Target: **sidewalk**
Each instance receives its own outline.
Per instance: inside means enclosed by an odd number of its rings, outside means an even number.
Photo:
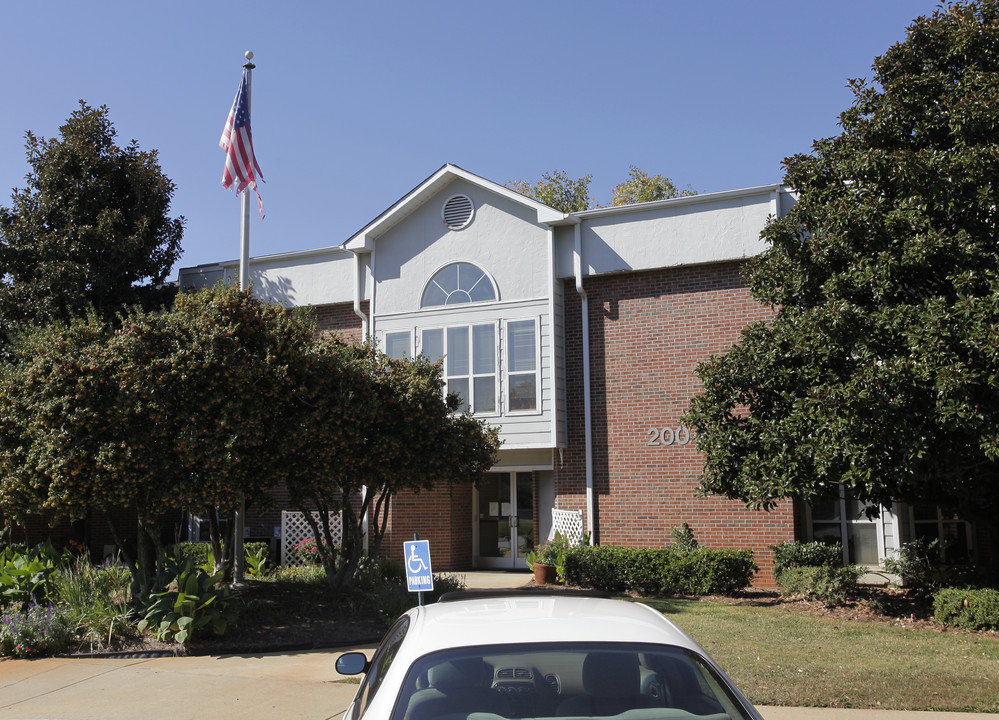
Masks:
[[[245,720],[325,720],[342,717],[358,686],[335,673],[334,662],[341,651],[362,650],[370,654],[372,646],[361,646],[297,652],[196,657],[0,660],[0,720],[203,720],[212,716]],[[988,720],[999,716],[983,714],[769,707],[758,708],[766,720]],[[530,574],[526,572],[468,572],[465,579],[470,590],[525,586],[531,579]]]

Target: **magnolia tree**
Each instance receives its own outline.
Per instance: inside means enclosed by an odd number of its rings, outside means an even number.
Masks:
[[[400,490],[416,491],[474,481],[493,464],[499,445],[497,432],[467,413],[457,413],[459,398],[442,394],[441,365],[420,357],[414,360],[393,360],[366,344],[349,343],[332,334],[316,340],[308,390],[298,397],[296,432],[306,448],[286,475],[292,502],[304,513],[317,539],[317,553],[325,568],[330,586],[339,591],[353,585],[363,550],[363,520],[368,519],[368,553],[376,556],[388,524],[391,499]],[[343,513],[342,546],[337,550],[328,521],[330,511]]]
[[[13,191],[11,208],[0,208],[0,343],[19,327],[82,315],[91,307],[104,317],[112,317],[124,305],[159,306],[173,294],[164,282],[179,256],[184,219],[168,217],[175,185],[162,173],[156,151],[142,151],[134,140],[123,148],[115,144],[116,132],[105,107],[93,108],[81,101],[80,106],[60,129],[60,138],[44,139],[27,132],[27,159],[30,166],[26,188]]]
[[[766,509],[788,495],[809,500],[834,494],[841,483],[852,498],[887,507],[894,500],[935,503],[995,528],[999,504],[999,214],[999,4],[994,0],[950,4],[914,21],[904,39],[874,61],[874,82],[852,81],[855,103],[841,115],[842,134],[815,142],[813,154],[785,159],[786,182],[798,192],[797,203],[784,218],[772,220],[763,233],[771,248],[751,264],[746,277],[755,298],[776,310],[771,321],[747,327],[738,345],[700,366],[705,392],[692,402],[686,421],[696,429],[698,448],[706,454],[702,488]]]

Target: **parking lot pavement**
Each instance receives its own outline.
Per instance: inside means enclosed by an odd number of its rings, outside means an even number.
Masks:
[[[323,720],[342,717],[357,687],[336,674],[333,663],[340,652],[361,649],[369,654],[373,648],[364,646],[338,649],[252,655],[133,659],[76,659],[0,660],[0,720],[202,720],[211,716],[247,720]],[[937,712],[908,712],[807,708],[760,707],[764,720],[990,720],[999,715]]]
[[[0,660],[0,720],[30,719],[65,720],[200,720],[212,716],[250,720],[282,720],[286,719],[321,720],[341,717],[357,689],[355,684],[347,683],[334,671],[333,662],[341,650],[358,649],[371,653],[371,646],[339,649],[253,655],[133,659],[74,659]],[[761,707],[765,720],[988,720],[999,715],[935,712],[908,712],[807,708]]]
[[[316,720],[340,717],[352,699],[357,685],[344,682],[333,667],[338,651],[320,650],[314,651],[237,656],[176,657],[137,659],[76,659],[0,660],[0,719],[111,720],[141,718],[145,720],[177,720],[215,717],[278,720],[297,718]]]

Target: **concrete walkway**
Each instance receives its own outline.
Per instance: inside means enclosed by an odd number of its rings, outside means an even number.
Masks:
[[[0,720],[203,720],[214,717],[248,720],[322,720],[340,718],[352,699],[357,685],[336,674],[334,660],[344,650],[361,650],[371,654],[372,646],[360,646],[331,650],[201,657],[0,660]],[[999,715],[952,713],[761,707],[760,711],[767,720],[986,720]],[[466,572],[466,583],[470,589],[512,588],[526,585],[532,577],[526,572]]]

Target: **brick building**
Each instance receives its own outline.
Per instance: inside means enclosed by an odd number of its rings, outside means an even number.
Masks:
[[[553,508],[582,512],[585,530],[600,544],[658,547],[670,542],[670,528],[687,522],[699,542],[710,547],[752,548],[761,567],[759,584],[773,584],[770,545],[785,540],[835,536],[845,541],[847,559],[874,567],[901,542],[918,535],[952,535],[968,550],[975,545],[971,526],[925,508],[893,507],[872,522],[847,498],[814,509],[785,502],[769,513],[749,511],[739,502],[696,495],[701,459],[680,419],[697,388],[696,364],[731,347],[746,323],[766,317],[768,310],[753,301],[740,276],[740,265],[764,248],[759,236],[768,216],[784,214],[794,198],[779,184],[566,215],[455,166],[445,165],[341,245],[250,259],[249,271],[255,294],[268,301],[317,307],[321,327],[355,337],[373,336],[389,355],[444,357],[447,390],[461,394],[475,414],[500,429],[503,442],[495,467],[480,484],[395,497],[383,552],[401,557],[402,543],[417,532],[431,543],[434,569],[524,568],[524,555],[551,530]],[[182,269],[178,280],[184,288],[201,287],[238,274],[238,261]],[[279,520],[250,511],[246,517],[249,537],[274,538]]]
[[[767,311],[752,300],[739,275],[740,264],[763,249],[759,237],[767,216],[782,213],[794,199],[777,185],[566,215],[454,166],[443,167],[340,246],[251,259],[249,277],[258,296],[290,306],[308,304],[318,308],[321,328],[356,337],[371,333],[389,354],[444,356],[448,390],[461,392],[475,413],[499,428],[504,442],[494,469],[477,489],[470,486],[396,497],[383,550],[394,553],[416,532],[430,541],[435,569],[524,567],[523,557],[551,528],[552,508],[583,511],[584,527],[598,543],[659,547],[670,541],[670,528],[688,522],[700,542],[711,547],[752,547],[762,567],[761,582],[771,581],[768,545],[794,538],[799,529],[790,502],[767,514],[746,510],[739,502],[695,496],[701,460],[680,418],[697,386],[696,363],[731,346],[747,322],[764,317]],[[180,285],[197,288],[238,272],[237,262],[181,270]],[[277,525],[276,517],[253,517],[246,519],[255,537]]]

